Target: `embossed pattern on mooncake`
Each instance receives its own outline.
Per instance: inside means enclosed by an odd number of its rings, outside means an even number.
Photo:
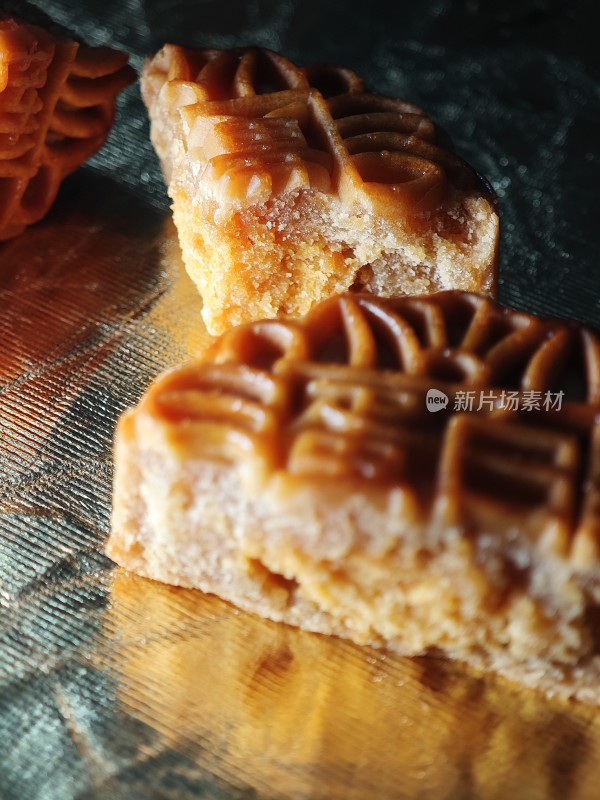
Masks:
[[[262,321],[229,331],[218,340],[209,357],[170,373],[152,389],[143,409],[158,421],[187,428],[191,456],[201,457],[205,448],[217,460],[255,459],[271,471],[316,482],[327,479],[378,482],[389,487],[395,485],[412,495],[419,519],[438,516],[439,525],[462,525],[490,534],[515,524],[562,557],[571,557],[586,565],[600,560],[600,342],[594,333],[570,323],[545,320],[499,307],[480,296],[451,292],[432,296],[383,300],[362,294],[330,299],[314,309],[304,321]],[[434,413],[428,409],[427,394],[433,389],[443,393],[448,404]]]
[[[168,75],[169,93],[182,99],[182,113],[189,128],[190,146],[203,152],[208,173],[229,197],[243,203],[262,201],[285,188],[314,185],[325,191],[364,194],[370,203],[381,202],[381,213],[393,218],[398,212],[415,214],[433,210],[445,197],[448,181],[467,186],[485,188],[470,166],[437,143],[435,126],[420,108],[407,102],[365,92],[361,78],[349,69],[332,66],[300,68],[277,53],[255,48],[226,51],[212,50],[192,51],[170,45],[165,50],[171,59]],[[153,80],[160,82],[161,78],[159,61]]]

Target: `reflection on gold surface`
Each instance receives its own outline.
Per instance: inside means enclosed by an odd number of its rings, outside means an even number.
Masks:
[[[0,375],[3,384],[69,362],[71,375],[85,367],[88,375],[103,364],[93,357],[107,344],[114,345],[136,333],[134,323],[142,318],[147,350],[162,348],[164,365],[174,364],[195,353],[208,337],[200,317],[201,301],[182,264],[175,230],[170,218],[158,219],[126,195],[114,196],[114,185],[96,176],[88,178],[87,186],[95,201],[92,208],[87,208],[78,192],[83,191],[84,178],[72,187],[73,196],[64,209],[60,206],[45,222],[33,227],[22,236],[0,246],[0,295],[3,301],[3,312],[0,325],[3,347]],[[132,368],[148,352],[130,354]],[[62,220],[68,213],[68,227]]]
[[[0,318],[0,421],[3,449],[2,469],[34,486],[37,472],[64,469],[79,457],[89,460],[89,441],[110,452],[115,417],[122,409],[135,402],[154,377],[165,368],[178,364],[195,354],[209,338],[200,317],[201,301],[181,262],[175,229],[169,216],[151,210],[106,179],[82,169],[68,184],[59,202],[43,222],[28,229],[22,236],[0,245],[0,297],[3,309]],[[31,509],[19,496],[4,497],[3,509]]]
[[[111,606],[103,635],[111,642],[111,662],[120,676],[120,701],[125,709],[157,730],[165,746],[191,755],[209,773],[233,786],[253,787],[260,798],[384,799],[389,798],[597,798],[599,782],[600,714],[584,706],[560,704],[497,679],[466,673],[460,666],[434,658],[404,659],[335,639],[311,634],[247,615],[215,597],[153,583],[119,570],[114,575]]]

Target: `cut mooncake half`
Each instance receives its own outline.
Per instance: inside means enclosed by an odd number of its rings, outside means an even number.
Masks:
[[[358,289],[384,296],[453,289],[494,293],[498,222],[494,196],[488,184],[452,150],[448,140],[419,107],[407,102],[367,92],[359,75],[343,67],[298,67],[282,56],[256,47],[229,51],[191,50],[168,44],[143,68],[142,93],[150,114],[152,140],[163,166],[185,264],[203,297],[203,317],[210,332],[217,333],[234,324],[262,317],[305,314],[315,303],[335,293]]]
[[[600,702],[600,341],[593,332],[572,323],[550,321],[503,308],[476,294],[449,292],[427,296],[384,299],[358,293],[330,298],[299,321],[264,320],[229,330],[200,359],[164,374],[119,422],[115,446],[114,508],[108,554],[120,564],[149,578],[215,593],[249,611],[313,631],[342,636],[409,655],[438,652],[554,692]]]
[[[135,79],[135,72],[127,63],[127,54],[104,47],[91,48],[77,42],[66,31],[50,22],[38,11],[33,18],[39,24],[32,24],[0,9],[0,241],[12,238],[45,216],[55,198],[63,178],[78,167],[104,144],[114,121],[116,97],[121,90]],[[31,14],[23,4],[13,4]]]

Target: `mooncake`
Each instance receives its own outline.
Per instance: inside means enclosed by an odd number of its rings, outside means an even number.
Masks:
[[[127,63],[127,54],[105,47],[92,48],[79,43],[67,32],[48,21],[47,27],[29,23],[0,10],[0,241],[12,238],[45,216],[56,197],[61,181],[104,145],[114,120],[116,97],[121,90],[135,79],[135,72]],[[36,18],[45,21],[45,16],[37,12]]]
[[[352,292],[318,303],[303,320],[261,320],[228,330],[196,360],[160,376],[137,405],[122,416],[116,433],[113,519],[107,551],[119,564],[146,577],[214,593],[248,611],[317,632],[342,636],[407,655],[439,653],[562,695],[600,701],[600,340],[595,333],[574,323],[550,320],[503,308],[477,293],[455,291],[387,299]]]
[[[494,293],[498,226],[498,216],[491,186],[453,152],[449,140],[415,104],[367,92],[359,75],[346,68],[317,66],[300,68],[279,54],[256,48],[229,50],[192,50],[168,44],[143,68],[141,90],[151,118],[151,137],[162,164],[169,191],[184,262],[203,299],[203,318],[210,333],[217,333],[234,324],[260,318],[305,314],[317,302],[338,292],[362,290],[385,296],[451,289]]]

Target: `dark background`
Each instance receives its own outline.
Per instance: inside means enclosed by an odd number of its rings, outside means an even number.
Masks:
[[[408,99],[423,106],[451,135],[458,151],[488,177],[498,194],[502,216],[500,297],[505,303],[539,312],[575,317],[600,326],[600,225],[599,212],[600,156],[600,61],[599,52],[600,4],[597,0],[508,0],[499,3],[480,0],[425,0],[391,3],[366,1],[359,5],[328,0],[135,0],[123,3],[118,0],[46,0],[37,5],[92,43],[106,43],[129,50],[135,67],[167,41],[190,45],[225,47],[253,43],[277,49],[298,62],[326,61],[346,64],[363,75],[371,89]],[[107,148],[92,162],[93,168],[126,179],[135,191],[161,212],[169,207],[156,159],[148,142],[146,116],[136,87],[130,88],[124,101],[124,108]]]

